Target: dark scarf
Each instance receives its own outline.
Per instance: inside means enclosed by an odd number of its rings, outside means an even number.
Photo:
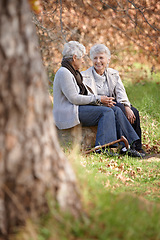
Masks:
[[[63,58],[61,63],[62,67],[64,67],[68,69],[74,76],[76,80],[78,87],[79,85],[80,90],[80,94],[83,95],[87,95],[87,93],[88,95],[87,90],[84,84],[83,83],[83,78],[81,74],[78,70],[75,70],[70,62],[71,61],[67,61],[69,60]]]

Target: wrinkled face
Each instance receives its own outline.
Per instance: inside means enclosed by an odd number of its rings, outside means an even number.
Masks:
[[[106,68],[108,63],[109,63],[109,61],[105,53],[96,53],[93,58],[92,63],[93,61],[93,65],[97,73],[101,75],[103,74]]]
[[[78,59],[76,55],[73,56],[73,60],[72,64],[75,70],[79,70],[81,68],[83,63],[84,63],[84,56],[79,59]]]

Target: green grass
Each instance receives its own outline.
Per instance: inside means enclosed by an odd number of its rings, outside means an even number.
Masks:
[[[75,220],[68,214],[61,213],[54,203],[50,209],[50,213],[42,218],[36,223],[29,224],[25,231],[19,237],[20,240],[26,239],[51,240],[95,240],[93,239],[102,240],[160,240],[160,220],[159,216],[160,212],[159,172],[160,162],[148,162],[144,160],[139,160],[125,157],[120,159],[112,158],[107,158],[104,156],[99,156],[92,154],[86,157],[75,153],[69,161],[74,162],[73,166],[77,174],[77,178],[81,193],[83,207],[82,218]],[[27,238],[23,238],[25,233],[27,236]],[[32,232],[32,239],[30,236],[30,232]],[[137,174],[130,174],[135,171]],[[140,172],[136,171],[141,168]],[[118,177],[120,174],[121,178]]]
[[[150,117],[160,122],[160,113],[159,109],[160,97],[160,79],[159,82],[143,82],[137,83],[134,85],[131,84],[131,83],[127,85],[127,93],[130,99],[131,99],[131,103],[135,106],[136,106],[143,115],[150,115]]]
[[[66,213],[62,214],[52,201],[53,200],[49,199],[50,211],[47,215],[35,222],[28,222],[25,228],[16,236],[15,240],[95,240],[160,240],[160,155],[146,159],[142,159],[130,158],[126,156],[119,158],[109,158],[104,155],[91,154],[86,156],[80,152],[64,150],[76,173],[78,183],[81,193],[81,200],[83,205],[83,209],[81,218],[75,220],[73,217]],[[144,147],[150,152],[157,154],[160,150],[160,99],[159,95],[160,91],[160,75],[151,75],[147,72],[148,76],[140,81],[136,78],[133,82],[129,81],[125,81],[125,85],[130,101],[140,112]]]
[[[160,151],[160,112],[159,108],[160,104],[160,73],[154,74],[147,73],[149,74],[145,77],[147,78],[142,78],[140,82],[136,75],[136,77],[133,82],[133,83],[129,81],[125,81],[125,85],[127,93],[132,105],[136,107],[139,110],[141,118],[141,123],[143,136],[142,137],[144,144],[145,142],[146,148],[151,148],[151,152],[154,148],[155,146],[158,151]]]

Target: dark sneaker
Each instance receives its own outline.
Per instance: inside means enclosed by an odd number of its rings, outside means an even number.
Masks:
[[[110,150],[106,149],[99,149],[95,151],[96,153],[100,154],[104,154],[108,156],[108,157],[112,157],[119,156],[119,154],[114,152],[109,149]]]
[[[137,151],[142,155],[143,155],[144,158],[147,154],[143,149],[136,149],[136,151]]]
[[[139,152],[134,149],[128,149],[127,154],[129,155],[127,156],[134,157],[143,158],[144,156],[145,155]]]
[[[138,151],[139,150],[132,149],[132,148],[127,150],[126,148],[122,148],[121,150],[120,148],[120,155],[124,155],[128,154],[128,156],[133,157],[137,157],[141,158],[145,157],[145,154]]]
[[[124,156],[125,154],[126,156],[127,150],[120,149],[119,154]]]
[[[103,153],[108,156],[110,157],[114,157],[119,156],[119,154],[107,149],[106,149],[102,151],[104,152]]]
[[[124,156],[125,155],[127,154],[129,150],[125,147],[121,147],[119,150],[119,154]]]

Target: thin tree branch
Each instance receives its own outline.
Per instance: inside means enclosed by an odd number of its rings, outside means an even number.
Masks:
[[[64,41],[67,42],[65,34],[63,28],[62,14],[62,0],[60,0],[60,23],[62,36]]]
[[[155,27],[151,24],[149,22],[145,16],[142,10],[137,6],[136,5],[136,4],[129,0],[126,0],[133,5],[135,9],[137,9],[142,15],[145,21],[150,27],[156,31],[160,31],[160,29],[159,29]]]

